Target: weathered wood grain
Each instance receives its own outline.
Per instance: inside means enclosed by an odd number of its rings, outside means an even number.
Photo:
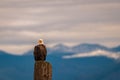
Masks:
[[[50,63],[45,61],[36,61],[34,67],[34,80],[52,80],[52,67]]]

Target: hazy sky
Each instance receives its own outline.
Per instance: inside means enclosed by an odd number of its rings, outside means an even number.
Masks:
[[[68,45],[72,45],[84,43],[96,43],[111,47],[116,46],[120,44],[120,0],[0,0],[0,49],[8,52],[20,54],[26,51],[31,49],[37,44],[37,40],[41,38],[45,40],[46,45],[48,46],[59,43],[63,43]]]

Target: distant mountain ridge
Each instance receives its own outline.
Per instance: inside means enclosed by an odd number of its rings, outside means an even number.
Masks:
[[[52,64],[53,74],[53,79],[51,80],[120,80],[120,60],[112,59],[115,58],[120,57],[119,52],[120,54],[120,46],[119,46],[112,48],[108,48],[104,46],[97,44],[82,44],[71,47],[61,44],[59,44],[51,48],[46,48],[48,49],[48,53],[47,60],[48,61]],[[3,51],[0,51],[0,64],[1,62],[0,69],[0,80],[32,80],[33,78],[34,63],[33,50],[30,50],[23,55],[19,56],[21,55],[15,56],[17,55],[5,55],[9,53],[7,53]],[[90,56],[91,57],[86,57],[86,56]]]
[[[104,46],[99,44],[95,44],[83,43],[84,44],[80,44],[75,46],[70,47],[63,44],[58,44],[50,48],[49,47],[47,48],[48,54],[50,54],[55,53],[53,54],[58,53],[84,53],[91,52],[99,50],[102,50],[110,52],[116,52],[114,53],[120,52],[120,45],[116,47],[110,48]],[[25,55],[29,55],[33,54],[33,50],[31,50],[25,53],[23,54]]]
[[[111,51],[116,52],[120,52],[120,44],[119,46],[112,48],[111,47]]]
[[[6,52],[2,50],[0,50],[0,55],[13,55],[10,53]]]
[[[81,53],[90,52],[98,50],[102,50],[112,52],[120,52],[120,46],[115,47],[111,48],[109,48],[99,44],[95,44],[83,43],[84,44],[80,44],[72,47],[65,46],[67,45],[60,44],[56,45],[48,50],[51,50],[50,53],[57,52],[55,51],[59,52],[57,51],[64,52],[68,52]]]
[[[58,44],[52,47],[47,47],[47,51],[49,55],[50,54],[55,53],[53,54],[58,53],[70,53],[68,54],[73,53],[71,54],[76,53],[86,53],[95,51],[100,50],[111,52],[116,52],[114,53],[120,52],[120,45],[117,46],[112,48],[109,48],[105,46],[98,44],[82,43],[84,44],[81,44],[70,47],[63,44]],[[24,53],[23,55],[33,55],[33,50],[34,49],[30,50]],[[0,50],[0,55],[9,54],[11,54],[4,51]]]

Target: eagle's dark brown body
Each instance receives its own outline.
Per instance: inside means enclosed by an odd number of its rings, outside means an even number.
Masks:
[[[39,61],[40,60],[45,61],[46,60],[47,52],[46,48],[44,44],[40,44],[34,47],[34,57],[35,61]]]

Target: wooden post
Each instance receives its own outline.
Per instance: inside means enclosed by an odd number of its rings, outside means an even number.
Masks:
[[[52,67],[50,63],[45,61],[35,61],[34,70],[34,80],[52,80]]]

